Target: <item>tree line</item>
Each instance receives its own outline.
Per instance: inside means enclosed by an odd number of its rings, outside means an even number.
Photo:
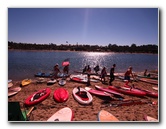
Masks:
[[[158,52],[158,47],[159,46],[150,44],[146,45],[142,45],[138,46],[135,44],[131,44],[131,46],[125,45],[123,46],[115,44],[109,44],[108,46],[90,45],[83,45],[76,43],[78,44],[72,45],[67,43],[65,44],[58,45],[53,43],[45,44],[39,44],[33,43],[35,44],[29,43],[17,43],[12,41],[8,41],[8,49],[13,49],[30,50],[55,50],[72,51],[86,51],[103,52],[121,52],[128,53],[126,52],[133,53],[152,53],[157,54]]]

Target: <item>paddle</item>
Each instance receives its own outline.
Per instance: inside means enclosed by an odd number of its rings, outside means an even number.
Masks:
[[[127,106],[132,105],[145,104],[152,104],[152,102],[144,102],[140,100],[126,100],[128,101],[123,101],[119,103],[112,103],[109,105],[115,107],[122,106]]]

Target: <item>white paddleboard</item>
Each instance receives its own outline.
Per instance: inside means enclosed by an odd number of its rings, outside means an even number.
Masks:
[[[145,120],[148,121],[158,121],[158,120],[150,116],[145,116]]]
[[[68,121],[72,121],[73,117],[73,113],[71,109],[68,107],[64,107],[66,108],[63,108],[58,111],[50,117],[47,121],[51,121],[49,122],[53,121],[51,122],[55,121],[59,121],[63,122]]]
[[[158,90],[158,87],[151,87],[155,90]]]

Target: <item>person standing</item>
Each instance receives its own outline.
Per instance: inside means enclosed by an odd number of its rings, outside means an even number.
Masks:
[[[66,74],[70,73],[69,72],[69,65],[65,65],[67,66],[64,66],[63,72]]]
[[[58,73],[60,73],[59,65],[57,63],[54,67],[54,77],[56,80]]]
[[[131,82],[130,75],[134,78],[134,76],[132,72],[132,67],[130,66],[127,71],[126,71],[124,76],[124,80],[127,80],[126,84],[129,84],[127,83]]]
[[[109,84],[112,85],[112,83],[115,79],[114,73],[115,71],[116,64],[113,64],[112,68],[110,70],[110,80]]]
[[[87,86],[88,86],[92,85],[90,83],[90,81],[91,69],[89,65],[87,67]]]
[[[105,78],[107,74],[106,69],[104,66],[101,72],[101,82],[104,83],[105,83]]]
[[[98,64],[95,68],[94,66],[94,70],[96,74],[97,76],[98,74],[98,72],[100,69]]]

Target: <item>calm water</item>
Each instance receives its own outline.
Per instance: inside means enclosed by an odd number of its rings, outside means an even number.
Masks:
[[[151,70],[158,69],[158,55],[150,54],[134,54],[114,53],[90,52],[65,52],[45,51],[27,51],[9,50],[8,53],[8,78],[14,80],[21,80],[27,78],[34,78],[34,74],[38,72],[52,72],[53,68],[53,66],[57,63],[59,64],[61,72],[63,69],[62,64],[63,60],[69,58],[70,62],[70,73],[72,73],[76,70],[81,72],[84,66],[89,64],[93,69],[97,63],[102,68],[104,65],[107,69],[108,73],[111,67],[115,62],[116,66],[115,72],[125,72],[128,67],[131,66],[133,67],[133,71],[137,72],[141,72],[145,69]]]

